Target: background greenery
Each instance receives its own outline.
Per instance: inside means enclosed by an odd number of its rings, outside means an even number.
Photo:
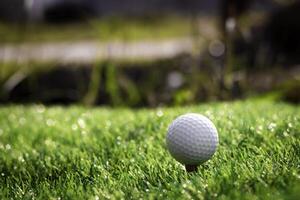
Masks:
[[[89,40],[108,41],[117,40],[128,41],[146,39],[153,39],[157,40],[175,37],[182,37],[190,35],[191,29],[190,18],[186,17],[172,16],[171,15],[162,17],[157,16],[136,18],[130,17],[106,17],[99,19],[89,19],[82,23],[60,24],[62,25],[52,24],[18,24],[0,23],[0,43],[9,43],[36,42],[34,43],[43,42],[61,42],[81,40]]]

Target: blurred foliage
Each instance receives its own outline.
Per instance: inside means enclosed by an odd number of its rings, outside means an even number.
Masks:
[[[162,39],[166,38],[186,36],[190,34],[190,19],[185,17],[173,16],[166,16],[162,17],[158,16],[140,18],[124,17],[115,17],[106,17],[99,19],[90,20],[83,23],[75,23],[59,25],[49,24],[10,24],[0,23],[0,43],[39,42],[64,41],[85,40],[92,39],[104,41],[111,40],[129,40],[152,39]]]
[[[5,100],[8,96],[15,88],[17,86],[24,81],[27,77],[31,77],[30,79],[30,83],[31,87],[35,87],[34,80],[42,73],[46,73],[50,71],[58,65],[55,63],[45,63],[41,64],[41,63],[30,62],[25,64],[13,63],[0,63],[0,101]]]
[[[101,70],[102,68],[101,64],[96,62],[92,67],[91,77],[89,81],[89,84],[88,89],[83,99],[83,103],[86,105],[94,105],[96,101],[98,95],[98,91],[100,86],[101,78]]]
[[[121,105],[122,102],[120,96],[119,86],[117,78],[117,71],[116,66],[112,63],[111,63],[105,68],[106,70],[105,74],[106,76],[106,91],[108,92],[110,99],[111,102],[113,106],[116,106]]]
[[[242,70],[234,71],[225,77],[226,87],[222,87],[220,80],[220,66],[212,59],[207,58],[197,62],[193,57],[186,55],[182,55],[174,58],[155,61],[141,62],[137,63],[109,61],[97,61],[90,65],[74,65],[32,64],[28,67],[17,65],[2,65],[0,86],[2,95],[0,99],[1,102],[26,102],[59,103],[67,104],[72,103],[82,103],[86,105],[96,105],[129,106],[133,107],[148,106],[152,107],[163,105],[184,105],[199,102],[222,100],[229,100],[246,97],[249,95],[261,94],[278,88],[275,87],[290,78],[289,72],[279,68],[276,70],[266,70],[256,73],[252,72],[248,73]],[[299,81],[291,81],[282,85],[279,89],[286,100],[293,102],[299,102]],[[21,79],[17,79],[20,73],[24,75]]]
[[[217,94],[213,77],[214,73],[210,70],[205,71],[198,73],[199,67],[199,63],[194,63],[193,58],[186,55],[183,55],[175,58],[156,61],[136,63],[112,62],[113,61],[96,62],[90,66],[66,66],[58,65],[52,70],[43,71],[38,68],[47,68],[47,64],[41,65],[30,73],[29,70],[24,78],[15,84],[9,91],[8,98],[0,99],[3,101],[25,101],[42,102],[46,103],[57,102],[56,99],[60,99],[61,103],[82,102],[87,105],[100,104],[108,104],[114,106],[126,105],[133,106],[155,106],[164,104],[171,105],[179,105],[212,99],[218,99]],[[19,71],[9,67],[3,67],[1,86],[2,91],[7,82]],[[180,81],[170,78],[174,72]],[[74,95],[70,98],[68,95],[64,97],[67,94]]]
[[[221,37],[220,32],[215,29],[215,19],[199,18],[178,17],[174,16],[133,18],[109,17],[78,24],[70,24],[61,26],[46,24],[34,24],[23,26],[0,24],[0,43],[38,42],[53,41],[70,41],[88,39],[94,39],[100,41],[152,39],[159,39],[183,36],[191,36],[195,45],[195,51],[188,55],[181,55],[173,58],[162,60],[126,62],[107,61],[96,61],[86,66],[60,65],[54,63],[51,68],[57,67],[54,73],[69,72],[65,80],[58,79],[49,73],[43,73],[50,69],[49,65],[29,63],[24,65],[14,64],[1,64],[0,71],[0,84],[2,93],[14,94],[24,100],[51,103],[60,93],[70,93],[72,102],[82,102],[87,105],[102,104],[108,104],[114,106],[148,106],[171,105],[183,105],[203,101],[226,100],[244,97],[247,92],[257,86],[253,91],[267,91],[278,83],[269,77],[274,75],[274,65],[268,65],[264,61],[271,57],[279,57],[283,54],[270,53],[263,51],[268,47],[260,40],[264,33],[262,29],[249,30],[250,26],[267,17],[259,12],[249,16],[239,19],[240,27],[227,38],[222,41],[217,39]],[[293,102],[299,102],[299,83],[291,82],[281,87],[283,99]],[[61,83],[64,87],[46,87],[40,82],[45,79],[55,83]],[[214,44],[218,44],[220,54],[215,54],[210,48]],[[259,75],[255,74],[261,68],[266,68],[265,74]],[[61,102],[70,104],[70,98],[64,97]],[[15,101],[8,96],[0,99],[4,101]],[[53,95],[47,95],[47,101],[41,93],[50,93]],[[180,83],[172,84],[175,72],[175,83],[178,79]],[[5,89],[7,85],[12,85],[9,90]],[[29,96],[22,95],[25,90]],[[281,23],[285,24],[287,20],[283,19]],[[246,76],[253,77],[250,81]],[[285,65],[276,63],[279,67]],[[24,74],[23,78],[20,74]]]
[[[181,105],[187,104],[193,102],[194,96],[192,91],[188,89],[183,89],[178,91],[177,91],[174,96],[174,105],[178,106]]]

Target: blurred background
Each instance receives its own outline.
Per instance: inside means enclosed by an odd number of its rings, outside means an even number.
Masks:
[[[0,104],[25,103],[102,105],[140,107],[173,106],[212,101],[226,101],[263,95],[292,103],[299,103],[300,97],[300,0],[181,0],[112,0],[108,1],[100,0],[0,0]]]

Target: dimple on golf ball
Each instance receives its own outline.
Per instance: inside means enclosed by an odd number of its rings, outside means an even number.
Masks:
[[[169,127],[166,139],[167,147],[171,155],[179,162],[185,165],[198,165],[208,160],[212,157],[216,150],[218,145],[218,135],[217,130],[213,123],[206,117],[202,115],[194,113],[188,113],[178,117],[173,121]]]

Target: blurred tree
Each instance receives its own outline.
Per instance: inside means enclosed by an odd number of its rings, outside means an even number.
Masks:
[[[253,0],[242,0],[244,1],[236,0],[221,0],[220,14],[221,16],[221,27],[224,35],[226,36],[229,30],[230,31],[236,31],[237,29],[236,25],[238,17],[244,13],[247,9],[252,1]]]
[[[239,80],[234,77],[233,71],[242,68],[238,65],[241,65],[240,61],[241,55],[245,52],[247,48],[246,46],[246,42],[240,30],[238,22],[240,16],[244,14],[250,5],[254,1],[250,0],[246,0],[242,1],[238,0],[222,0],[220,6],[221,30],[226,49],[224,62],[220,77],[219,86],[221,95],[225,91],[229,89],[233,95],[238,93],[235,91],[241,91],[240,86]]]

